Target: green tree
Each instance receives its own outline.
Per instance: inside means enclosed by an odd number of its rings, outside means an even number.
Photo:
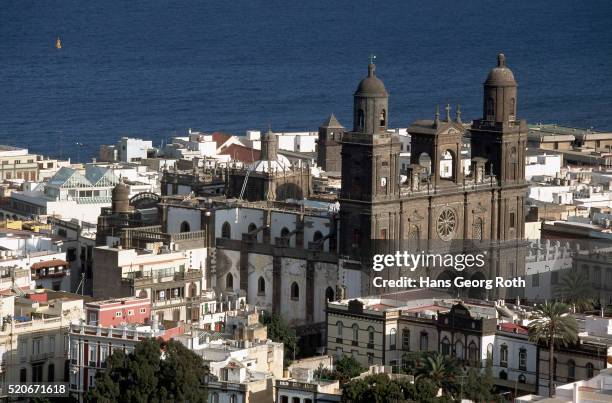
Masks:
[[[264,311],[260,317],[260,322],[267,326],[267,334],[268,338],[276,342],[282,342],[284,346],[284,363],[285,367],[289,366],[292,361],[294,360],[298,353],[297,338],[294,330],[289,327],[282,318],[281,316],[275,313],[271,314]]]
[[[433,382],[425,378],[418,379],[413,383],[406,379],[399,379],[393,380],[386,374],[375,374],[366,376],[362,378],[356,378],[342,386],[342,401],[346,403],[374,403],[403,402],[444,403],[452,401],[447,397],[436,397],[439,389]]]
[[[494,397],[493,393],[494,385],[494,379],[490,362],[488,362],[483,374],[477,368],[470,368],[467,374],[465,383],[462,389],[462,394],[459,398],[466,397],[475,402],[490,402]]]
[[[562,277],[560,282],[555,288],[555,296],[563,302],[566,302],[572,306],[574,312],[581,312],[592,309],[594,305],[594,301],[592,297],[594,291],[586,273],[577,270],[573,268],[565,273]]]
[[[460,371],[456,361],[450,356],[439,353],[427,354],[424,359],[422,359],[416,370],[417,378],[425,378],[430,380],[438,387],[442,389],[443,393],[452,397],[459,388],[457,382]]]
[[[575,317],[571,315],[568,305],[559,302],[541,304],[537,310],[533,312],[532,317],[533,320],[529,327],[529,340],[538,343],[542,342],[547,345],[549,349],[549,396],[553,398],[554,390],[554,370],[553,366],[554,360],[554,347],[562,345],[566,345],[574,343],[578,340],[577,331],[577,323]]]
[[[334,370],[324,368],[322,364],[315,370],[314,375],[315,378],[323,380],[338,380],[341,385],[360,375],[365,370],[361,366],[358,361],[351,356],[343,356],[336,362]]]
[[[179,342],[173,341],[166,342],[161,339],[149,339],[138,342],[132,354],[126,354],[120,350],[115,351],[107,360],[107,370],[97,372],[95,387],[91,389],[86,397],[87,401],[100,402],[167,402],[178,401],[207,402],[207,395],[204,383],[206,372],[201,357],[185,347]]]

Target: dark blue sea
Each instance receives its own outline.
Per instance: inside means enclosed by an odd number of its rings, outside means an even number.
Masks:
[[[24,146],[37,153],[84,159],[95,156],[100,144],[113,143],[122,135],[150,138],[156,143],[192,128],[206,131],[221,130],[242,135],[246,129],[265,129],[270,124],[274,130],[315,130],[331,111],[349,127],[353,93],[360,78],[366,74],[369,54],[377,54],[377,71],[390,93],[390,122],[393,127],[405,127],[413,120],[432,117],[436,104],[461,103],[464,119],[477,117],[481,111],[481,85],[502,50],[519,83],[519,114],[531,122],[555,122],[567,125],[612,130],[612,0],[569,1],[413,0],[309,0],[305,1],[253,0],[218,1],[202,0],[162,1],[3,0],[0,4],[0,144]],[[60,51],[54,47],[58,35],[64,45]]]

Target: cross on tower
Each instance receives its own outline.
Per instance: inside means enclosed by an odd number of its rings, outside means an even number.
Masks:
[[[376,59],[376,55],[372,54],[370,54],[370,64],[374,64],[374,63]]]

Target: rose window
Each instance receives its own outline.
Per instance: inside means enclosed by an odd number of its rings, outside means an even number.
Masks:
[[[442,211],[438,217],[437,222],[437,230],[438,234],[441,239],[446,241],[450,240],[454,237],[456,229],[457,223],[457,218],[455,213],[451,208],[447,208]]]

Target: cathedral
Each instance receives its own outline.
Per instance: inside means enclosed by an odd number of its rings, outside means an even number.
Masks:
[[[437,112],[433,120],[417,120],[408,127],[411,138],[411,164],[405,172],[399,172],[400,141],[397,135],[387,130],[389,96],[384,84],[377,76],[375,64],[368,65],[368,75],[360,82],[354,95],[353,129],[342,134],[341,162],[342,184],[340,198],[340,264],[349,267],[361,266],[364,271],[371,270],[371,258],[376,253],[390,253],[410,247],[417,251],[432,251],[458,253],[483,250],[488,254],[487,263],[483,268],[463,271],[462,276],[477,279],[497,277],[512,278],[524,274],[524,258],[522,244],[524,233],[524,202],[527,186],[524,176],[527,124],[517,117],[517,84],[503,54],[499,54],[497,64],[489,73],[484,83],[482,116],[467,127],[461,122],[460,110],[452,120],[448,106],[444,119]],[[423,267],[424,273],[434,278],[452,278],[459,273],[447,268]],[[464,141],[471,141],[471,158],[469,171],[462,166],[461,150]],[[369,278],[361,285],[365,292],[373,291]],[[504,290],[495,290],[491,296],[506,297]],[[399,268],[395,275],[406,275]],[[474,297],[482,297],[476,289]]]

